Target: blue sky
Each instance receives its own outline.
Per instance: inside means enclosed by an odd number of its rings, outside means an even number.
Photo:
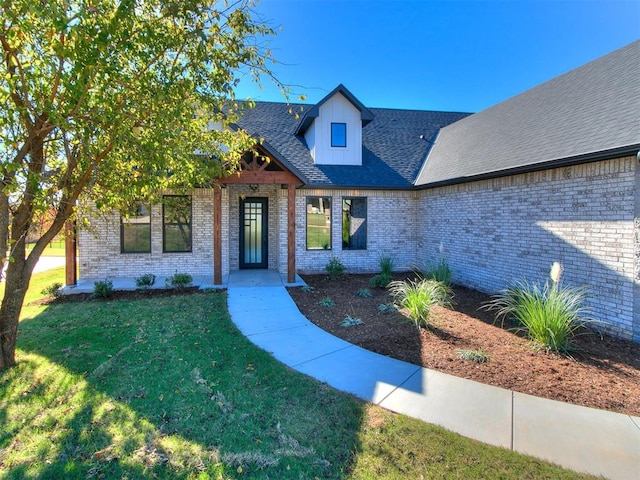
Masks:
[[[307,102],[317,102],[341,82],[368,107],[377,107],[476,112],[612,51],[640,38],[640,0],[537,0],[533,1],[481,0],[416,1],[402,0],[262,0],[255,9],[258,15],[278,31],[278,35],[268,41],[278,63],[273,70],[280,80],[295,87],[294,92],[307,95]],[[265,79],[263,91],[248,81],[243,81],[237,91],[237,98],[250,97],[257,100],[283,101],[282,94]]]

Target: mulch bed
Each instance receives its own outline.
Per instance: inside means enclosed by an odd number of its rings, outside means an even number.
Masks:
[[[400,312],[380,313],[376,307],[393,301],[387,290],[369,287],[370,275],[346,275],[343,280],[332,281],[325,275],[303,275],[305,282],[315,289],[311,292],[298,288],[290,288],[289,292],[301,311],[309,320],[330,333],[369,350],[421,366],[458,376],[536,396],[633,415],[640,416],[640,345],[587,331],[576,337],[574,347],[569,356],[551,353],[535,348],[526,338],[510,330],[515,325],[495,323],[494,313],[479,309],[491,296],[463,287],[454,287],[454,308],[435,307],[430,314],[431,328],[417,330],[414,324]],[[478,363],[460,358],[459,350],[481,350],[490,356],[487,363]],[[362,320],[364,324],[348,327],[339,326],[347,314]],[[367,298],[356,296],[356,291],[367,288],[374,296]],[[330,307],[320,306],[319,301],[328,297],[336,304]],[[398,274],[395,279],[407,278]]]

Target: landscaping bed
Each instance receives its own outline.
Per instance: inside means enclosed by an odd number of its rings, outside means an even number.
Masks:
[[[379,305],[392,303],[392,298],[386,289],[369,287],[370,275],[346,275],[340,280],[331,280],[325,275],[303,275],[303,279],[313,290],[289,287],[289,292],[303,314],[311,321],[328,332],[371,351],[446,373],[536,396],[633,415],[640,416],[640,345],[583,330],[575,339],[574,347],[568,355],[547,352],[536,348],[523,336],[512,331],[514,324],[495,322],[495,314],[479,308],[492,297],[475,290],[454,286],[454,308],[433,307],[430,318],[430,328],[418,330],[411,320],[398,311],[382,313],[378,310]],[[486,353],[490,359],[485,364],[461,359],[460,350]],[[353,319],[359,318],[363,324],[346,327],[340,325],[347,315]],[[369,289],[372,297],[360,297],[355,294],[362,289]],[[412,278],[412,274],[395,274],[394,279]],[[333,302],[334,306],[322,306],[326,304]]]

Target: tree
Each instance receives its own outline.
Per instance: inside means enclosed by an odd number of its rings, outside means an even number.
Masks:
[[[274,31],[254,18],[253,4],[245,0],[222,4],[209,0],[35,0],[0,0],[0,253],[0,268],[6,264],[6,286],[0,309],[0,370],[14,365],[18,320],[33,268],[46,245],[75,214],[76,204],[89,205],[93,208],[126,210],[133,200],[151,200],[163,188],[181,189],[207,184],[238,169],[240,154],[256,142],[239,130],[207,127],[229,125],[241,112],[242,104],[234,103],[233,89],[243,74],[259,81],[261,75],[271,76],[268,65],[272,56],[262,43]],[[25,239],[36,218],[51,210],[56,215],[27,256]]]

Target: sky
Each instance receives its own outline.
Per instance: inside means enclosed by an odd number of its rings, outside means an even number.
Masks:
[[[342,82],[365,106],[372,107],[471,112],[479,111],[626,45],[640,38],[640,0],[443,0],[439,1],[381,0],[261,0],[255,8],[256,15],[279,33],[267,41],[277,63],[271,67],[279,81],[292,86],[291,102],[299,101],[297,95],[306,95],[305,103],[316,103]],[[237,98],[270,101],[286,101],[269,79],[264,79],[263,89],[244,79],[236,91]]]

